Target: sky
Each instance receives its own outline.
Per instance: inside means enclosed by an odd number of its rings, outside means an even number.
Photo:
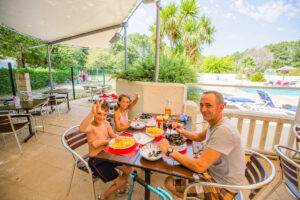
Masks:
[[[295,41],[300,39],[300,0],[222,0],[197,0],[197,2],[200,7],[201,15],[205,14],[207,16],[211,19],[212,23],[216,28],[216,32],[214,36],[215,41],[210,46],[206,45],[203,46],[202,53],[205,56],[211,55],[224,56],[231,54],[237,51],[241,52],[251,48],[260,48],[265,45],[278,43],[284,41]],[[136,32],[150,36],[149,26],[153,24],[156,19],[156,8],[155,4],[141,4],[128,23],[128,34]],[[181,0],[160,0],[163,8],[171,2],[175,2],[178,6]]]

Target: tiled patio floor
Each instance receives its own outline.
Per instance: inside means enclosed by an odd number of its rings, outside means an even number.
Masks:
[[[71,190],[70,195],[66,197],[66,192],[69,182],[72,164],[72,155],[61,145],[61,136],[66,128],[79,124],[86,114],[90,111],[91,103],[84,99],[71,101],[71,109],[67,114],[64,105],[61,105],[61,113],[60,117],[56,112],[50,115],[46,123],[45,132],[38,131],[37,139],[34,137],[26,143],[22,143],[24,154],[20,156],[18,148],[13,135],[5,136],[6,144],[0,138],[0,200],[14,200],[18,199],[25,200],[59,200],[63,199],[78,200],[84,200],[91,199],[88,178],[86,174],[78,170],[75,173]],[[286,200],[293,199],[282,184],[268,199],[275,200],[285,199]],[[153,172],[151,181],[153,186],[163,186],[165,175]],[[143,199],[144,195],[144,189],[136,183],[132,199],[137,200]],[[109,185],[98,181],[95,184],[97,194],[103,192]],[[109,199],[127,199],[127,196],[121,197],[116,197],[112,195]],[[19,136],[24,139],[29,132],[25,131]],[[278,177],[274,182],[268,186],[267,190],[272,188]],[[139,176],[144,177],[144,173],[138,169]],[[157,196],[152,194],[151,199],[161,199]]]

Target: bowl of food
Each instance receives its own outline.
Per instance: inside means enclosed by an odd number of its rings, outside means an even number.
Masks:
[[[126,136],[119,136],[117,137],[112,139],[109,143],[109,147],[116,150],[125,150],[131,148],[136,144],[136,140],[134,138]]]
[[[148,145],[144,145],[140,150],[140,155],[141,153],[142,157],[150,161],[155,161],[161,158],[162,158],[163,154],[161,150],[160,151],[159,147],[153,144],[146,144]]]
[[[153,120],[152,114],[151,116],[149,113],[143,113],[139,116],[139,120],[146,123],[150,121],[154,121]]]
[[[137,129],[142,129],[146,126],[145,125],[143,122],[137,121],[133,121],[135,122],[131,122],[131,125],[130,123],[131,128],[135,129],[139,130]]]
[[[178,151],[182,151],[186,149],[187,147],[186,142],[185,144],[185,139],[182,135],[175,133],[171,134],[167,134],[165,138],[168,140],[170,145],[174,150]]]
[[[156,137],[160,136],[164,134],[164,131],[156,127],[148,127],[147,129],[146,127],[146,131],[145,133],[150,136],[155,137]]]

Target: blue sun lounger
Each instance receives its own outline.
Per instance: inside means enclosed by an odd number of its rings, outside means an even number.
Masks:
[[[297,108],[297,106],[291,105],[285,105],[282,107],[276,107],[269,95],[265,91],[259,90],[257,90],[257,92],[262,100],[265,104],[265,105],[269,106],[273,108],[277,108],[284,109],[291,111],[296,112]]]
[[[253,100],[248,98],[244,98],[235,97],[231,98],[224,98],[225,101],[235,102],[239,102],[252,103],[257,103]]]

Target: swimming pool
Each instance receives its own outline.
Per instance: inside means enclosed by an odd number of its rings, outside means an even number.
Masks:
[[[290,89],[271,89],[267,88],[269,89],[263,88],[265,89],[257,88],[243,88],[237,87],[237,89],[250,93],[257,93],[256,89],[257,90],[261,90],[265,91],[270,94],[277,95],[281,95],[296,96],[300,96],[300,90]]]

